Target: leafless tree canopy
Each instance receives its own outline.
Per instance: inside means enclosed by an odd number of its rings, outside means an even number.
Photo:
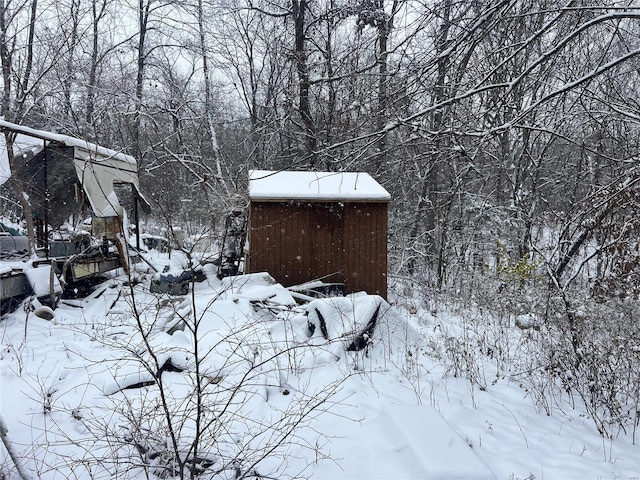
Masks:
[[[640,5],[633,1],[594,2],[407,0],[144,0],[137,2],[106,0],[1,0],[0,51],[3,84],[2,113],[7,120],[65,133],[128,151],[141,162],[143,188],[171,221],[211,223],[211,215],[229,204],[234,193],[243,193],[248,168],[282,169],[359,170],[371,172],[393,195],[391,254],[394,275],[421,273],[430,286],[460,286],[470,274],[506,262],[531,261],[547,228],[559,233],[554,249],[541,256],[559,282],[579,270],[579,252],[589,244],[598,263],[590,277],[590,288],[628,294],[638,262],[637,243],[630,239],[637,217],[640,62]]]

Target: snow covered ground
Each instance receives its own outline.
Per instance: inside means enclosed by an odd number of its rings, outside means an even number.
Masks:
[[[595,480],[640,478],[640,446],[632,444],[632,432],[622,433],[614,441],[601,438],[579,402],[555,405],[549,416],[539,408],[519,383],[483,356],[474,358],[482,382],[472,383],[458,375],[441,351],[463,343],[442,344],[463,333],[458,316],[444,311],[434,314],[416,304],[413,309],[391,306],[378,297],[363,295],[297,305],[289,292],[261,275],[219,280],[207,269],[207,281],[195,284],[193,296],[177,297],[149,294],[150,274],[131,288],[119,277],[102,284],[88,299],[62,301],[50,321],[20,309],[0,320],[0,412],[25,478],[88,479],[172,478],[181,467],[175,456],[182,458],[186,471],[202,472],[202,478],[424,479],[498,479]],[[362,331],[377,311],[377,324],[364,349],[350,352],[357,331]],[[18,478],[6,448],[0,444],[0,478]],[[179,269],[184,259],[174,252],[171,259],[154,251],[153,263]]]

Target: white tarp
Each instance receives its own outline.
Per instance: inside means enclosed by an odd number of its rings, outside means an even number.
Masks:
[[[44,147],[44,140],[32,137],[22,134],[17,134],[13,143],[13,152],[15,156],[20,154],[24,155],[35,155],[41,151]],[[8,157],[8,153],[6,145],[6,140],[4,135],[0,133],[0,185],[4,184],[11,176],[11,174]],[[0,121],[0,125],[6,122]]]

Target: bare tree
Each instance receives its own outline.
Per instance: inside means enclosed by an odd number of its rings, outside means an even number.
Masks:
[[[31,82],[33,64],[34,60],[34,44],[38,7],[37,0],[15,4],[13,2],[5,3],[5,0],[0,0],[0,61],[2,62],[3,88],[2,115],[9,121],[20,121],[30,107],[28,101],[32,86]],[[29,253],[34,255],[36,250],[35,232],[31,207],[22,182],[15,174],[11,178],[15,194],[24,212],[29,241]],[[13,143],[15,139],[15,132],[4,131],[10,171],[15,172]],[[17,51],[26,43],[26,52],[20,63],[23,68],[18,70],[15,64],[21,54]],[[27,14],[26,38],[21,37],[21,21]]]

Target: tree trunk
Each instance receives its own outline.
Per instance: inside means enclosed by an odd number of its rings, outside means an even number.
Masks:
[[[378,93],[377,91],[378,110],[376,116],[376,128],[380,133],[376,145],[376,158],[374,166],[376,172],[381,172],[385,165],[386,161],[387,139],[387,133],[385,129],[388,119],[389,102],[388,93],[388,58],[389,36],[393,27],[393,22],[394,16],[398,8],[398,0],[394,0],[390,14],[386,13],[384,7],[384,0],[376,0],[376,10],[380,13],[381,17],[377,20],[378,42],[377,55],[376,61],[378,69]]]
[[[97,0],[93,0],[91,6],[92,10],[92,39],[91,60],[89,74],[87,84],[87,91],[85,115],[85,120],[87,127],[93,130],[94,122],[95,99],[97,84],[97,73],[99,61],[99,23],[104,13],[104,5],[99,11],[97,4]],[[95,132],[92,132],[95,141]]]
[[[307,8],[307,0],[292,0],[293,13],[295,32],[295,40],[294,53],[298,77],[299,88],[298,91],[299,103],[298,107],[300,116],[302,121],[304,141],[304,157],[309,159],[309,164],[312,169],[316,163],[316,145],[317,143],[315,127],[310,105],[310,85],[306,51],[305,50],[305,16]]]
[[[140,163],[142,159],[141,134],[140,136],[144,79],[146,63],[146,39],[150,10],[150,0],[145,3],[145,0],[139,0],[138,7],[138,20],[139,24],[137,54],[137,65],[135,95],[135,109],[132,128],[132,150],[137,161]]]
[[[426,241],[426,254],[431,258],[436,259],[435,263],[438,273],[438,284],[442,280],[444,259],[441,250],[445,245],[438,245],[437,236],[437,217],[441,184],[440,160],[442,141],[439,132],[444,122],[443,108],[438,108],[433,111],[429,127],[434,134],[431,150],[427,155],[429,166],[422,179],[420,195],[410,236],[411,241],[414,242],[422,235],[418,226],[423,225]],[[436,80],[432,93],[434,106],[439,104],[446,98],[447,90],[445,86],[450,63],[449,56],[445,54],[447,48],[450,23],[451,0],[445,0],[442,11],[442,20],[436,40],[437,66]],[[413,272],[416,267],[414,258],[409,264],[409,271]]]
[[[37,15],[37,0],[33,0],[30,11],[29,22],[27,55],[25,61],[25,67],[22,79],[18,81],[17,100],[14,107],[11,100],[12,94],[12,66],[13,52],[10,47],[10,41],[7,37],[6,8],[4,0],[0,0],[0,59],[4,86],[2,100],[2,114],[8,122],[20,116],[23,112],[28,91],[33,62],[33,44],[35,33],[35,27]],[[35,231],[30,203],[21,180],[16,175],[12,175],[11,180],[17,198],[23,210],[26,224],[28,239],[28,252],[31,257],[36,254],[36,248]],[[10,172],[15,172],[13,142],[15,138],[15,133],[4,131]]]
[[[198,0],[198,22],[200,50],[203,66],[203,77],[205,92],[205,118],[207,123],[215,165],[215,175],[217,179],[222,185],[226,187],[225,183],[222,176],[222,172],[220,160],[219,149],[213,116],[213,111],[211,89],[211,84],[209,68],[209,60],[206,45],[204,22],[204,13],[202,0]]]

